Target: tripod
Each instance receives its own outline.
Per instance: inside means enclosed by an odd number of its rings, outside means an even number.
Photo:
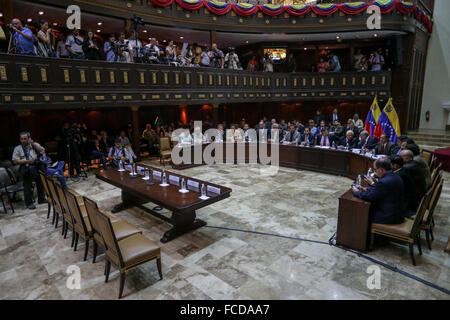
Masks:
[[[16,54],[17,50],[17,47],[15,37],[16,32],[14,30],[10,30],[10,37],[8,47],[7,54]]]
[[[72,166],[71,151],[71,147],[69,142],[67,145],[68,150],[67,159],[69,171],[69,176],[72,181],[77,182],[78,182],[80,177],[84,179],[82,180],[87,180],[88,178],[87,173],[81,169],[81,166],[79,167],[80,169],[77,173],[79,174],[75,175],[72,175]],[[74,159],[78,161],[80,160],[76,159]]]

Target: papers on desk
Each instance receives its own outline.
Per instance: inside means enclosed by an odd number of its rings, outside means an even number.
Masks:
[[[174,185],[179,186],[180,182],[180,178],[176,176],[170,175],[169,176],[169,183]]]
[[[330,147],[328,146],[316,146],[316,148],[325,149],[330,149]]]
[[[356,154],[361,154],[361,149],[352,149],[352,152]]]

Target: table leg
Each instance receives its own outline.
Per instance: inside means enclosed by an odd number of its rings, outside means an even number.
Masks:
[[[142,204],[146,202],[122,190],[122,203],[119,204],[114,207],[111,212],[113,213],[117,213],[119,212],[130,208],[136,206],[137,206]]]
[[[207,223],[199,219],[196,219],[196,215],[195,211],[190,211],[192,212],[187,212],[183,213],[173,212],[171,222],[173,224],[173,228],[166,232],[161,240],[162,243],[166,243],[184,234],[202,227]]]

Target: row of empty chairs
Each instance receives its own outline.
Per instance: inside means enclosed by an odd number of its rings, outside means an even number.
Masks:
[[[441,165],[437,165],[432,155],[429,160],[430,167],[432,171],[431,177],[432,179],[432,183],[430,188],[422,198],[415,216],[407,219],[401,224],[390,225],[382,224],[371,224],[371,247],[373,247],[374,237],[376,235],[384,236],[399,242],[408,244],[411,258],[414,267],[416,264],[414,253],[414,244],[418,245],[419,254],[422,255],[421,240],[421,231],[425,232],[427,244],[429,249],[432,250],[432,241],[434,241],[433,231],[434,223],[434,212],[440,197],[442,190],[444,181],[442,174]]]
[[[66,240],[69,229],[72,233],[72,246],[76,252],[80,240],[85,243],[84,261],[88,260],[89,244],[92,239],[93,246],[93,263],[96,262],[99,247],[103,249],[105,256],[105,282],[108,282],[111,264],[115,265],[120,270],[120,279],[119,300],[122,296],[125,282],[126,272],[148,262],[156,259],[159,276],[162,280],[161,251],[158,245],[143,235],[141,231],[126,222],[122,221],[100,209],[96,202],[69,189],[64,189],[58,181],[40,172],[40,177],[43,183],[47,195],[48,205],[47,219],[49,219],[53,209],[52,223],[57,229],[59,220],[62,219],[62,234]]]

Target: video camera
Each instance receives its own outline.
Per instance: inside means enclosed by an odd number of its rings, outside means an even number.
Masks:
[[[138,26],[141,25],[145,25],[145,23],[144,19],[135,15],[134,14],[131,20],[133,25],[133,29],[136,30],[137,30]]]

